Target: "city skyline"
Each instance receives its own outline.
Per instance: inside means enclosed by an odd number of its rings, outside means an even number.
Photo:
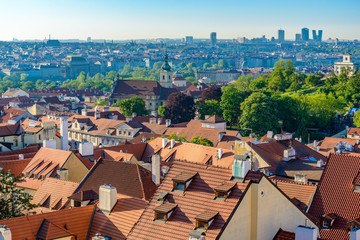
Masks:
[[[296,33],[300,33],[302,28],[317,29],[322,29],[324,33],[323,40],[330,38],[349,39],[349,40],[360,39],[360,34],[354,30],[360,28],[360,17],[356,12],[360,6],[360,2],[353,0],[347,0],[345,4],[334,6],[335,1],[303,1],[301,5],[290,2],[276,0],[269,2],[262,0],[252,3],[245,1],[225,0],[220,6],[214,1],[199,1],[193,2],[186,0],[180,3],[158,0],[149,2],[144,0],[119,2],[111,0],[101,2],[80,0],[75,2],[68,0],[63,1],[61,5],[55,5],[49,1],[39,0],[30,2],[23,0],[0,2],[1,9],[7,9],[0,15],[0,20],[4,23],[0,27],[1,36],[0,40],[11,40],[15,38],[23,40],[30,39],[46,39],[50,33],[53,39],[80,39],[84,40],[88,37],[95,39],[123,40],[136,39],[169,38],[183,38],[188,35],[197,38],[209,38],[211,32],[217,32],[217,39],[230,39],[240,37],[254,38],[264,35],[268,38],[277,37],[277,32],[280,28],[285,30],[285,39],[294,39]]]

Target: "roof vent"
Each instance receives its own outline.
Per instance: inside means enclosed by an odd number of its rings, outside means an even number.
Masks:
[[[93,238],[92,236],[92,240],[103,240],[106,238],[102,236],[101,236],[100,232],[99,234],[98,232]]]
[[[296,173],[294,176],[295,183],[296,182],[306,184],[307,184],[307,178],[306,174],[302,173]]]
[[[24,159],[24,154],[19,154],[18,158],[19,156],[19,158],[17,159],[22,160]]]
[[[170,127],[171,123],[171,119],[166,119],[166,127]]]

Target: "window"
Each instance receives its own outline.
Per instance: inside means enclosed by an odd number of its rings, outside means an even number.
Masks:
[[[75,201],[74,199],[74,207],[81,207],[81,202],[79,201]]]
[[[41,135],[39,133],[38,137],[40,141],[41,139]]]
[[[329,222],[327,221],[323,221],[323,227],[325,228],[329,228]]]
[[[219,212],[208,211],[206,211],[202,213],[195,217],[196,221],[196,228],[199,229],[207,230],[210,226],[214,220],[218,213]]]
[[[163,80],[165,80],[165,76],[163,74]]]
[[[173,180],[173,190],[174,192],[178,192],[183,193],[187,188],[190,184],[192,180],[195,176],[198,173],[182,173],[171,180]]]
[[[166,222],[169,218],[177,206],[177,205],[173,203],[165,202],[154,209],[154,220],[157,221],[162,222]]]

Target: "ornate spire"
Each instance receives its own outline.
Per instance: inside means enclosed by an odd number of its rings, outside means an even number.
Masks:
[[[164,63],[161,68],[163,71],[167,71],[170,72],[171,70],[171,68],[168,62],[168,60],[167,47],[165,48]]]

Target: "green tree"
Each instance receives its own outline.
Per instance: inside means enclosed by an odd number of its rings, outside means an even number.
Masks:
[[[35,89],[35,85],[34,82],[30,81],[26,81],[22,86],[21,89],[25,91]]]
[[[180,92],[176,92],[169,95],[165,105],[164,117],[167,119],[172,119],[170,120],[174,123],[187,122],[194,118],[195,114],[195,106],[194,99],[190,96],[185,95],[185,94]]]
[[[147,115],[147,112],[145,108],[145,103],[143,99],[139,97],[130,97],[132,98],[121,100],[123,101],[119,101],[114,105],[117,106],[118,106],[123,115],[128,116],[132,116],[132,113],[136,113],[137,116],[142,116]]]
[[[158,114],[162,117],[164,117],[165,107],[165,105],[161,105],[163,106],[159,106],[158,109]]]
[[[238,119],[241,114],[240,104],[243,102],[247,95],[247,93],[243,91],[240,91],[236,88],[230,85],[228,86],[223,88],[223,93],[221,99],[220,106],[223,112],[223,118],[232,126],[236,125],[238,123]]]
[[[198,82],[197,81],[195,77],[190,76],[185,78],[187,82],[194,83]]]
[[[353,120],[354,125],[359,128],[360,126],[360,111],[356,111],[358,112],[355,112]]]
[[[107,101],[104,99],[98,99],[98,100],[94,102],[94,106],[107,106],[108,105],[108,101]]]
[[[222,110],[219,106],[219,102],[215,100],[207,100],[204,102],[199,102],[198,105],[198,113],[200,114],[200,118],[205,120],[205,116],[208,115],[216,115],[220,117],[222,117]]]
[[[218,61],[218,68],[221,69],[225,69],[229,68],[229,65],[227,61],[226,60],[222,60],[222,59]]]
[[[196,144],[204,145],[205,146],[209,146],[213,147],[214,145],[209,139],[201,137],[202,136],[195,136],[197,137],[193,137],[190,142]]]
[[[23,189],[17,188],[16,183],[22,181],[22,177],[14,177],[14,175],[5,172],[2,168],[0,171],[0,219],[12,218],[25,215],[25,212],[32,212],[30,211],[37,206],[30,203],[32,198],[30,194],[25,193]]]
[[[248,128],[252,129],[255,134],[259,136],[263,136],[266,132],[270,130],[274,130],[279,128],[279,121],[278,112],[276,108],[276,101],[270,97],[269,97],[262,93],[255,92],[248,97],[241,105],[242,114],[239,123],[240,123],[240,127],[244,129]]]

